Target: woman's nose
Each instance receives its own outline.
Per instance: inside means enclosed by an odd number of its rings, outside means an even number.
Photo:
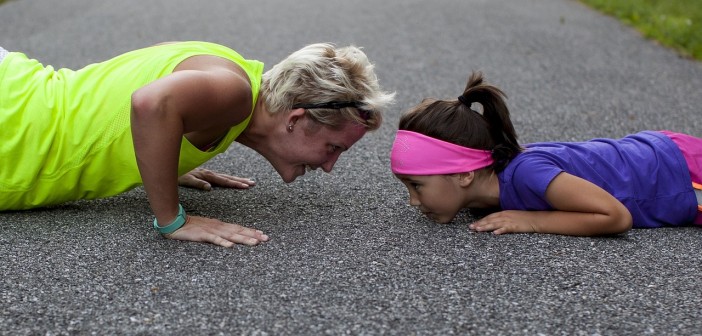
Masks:
[[[332,171],[333,167],[337,161],[340,155],[340,153],[338,154],[331,157],[331,158],[321,165],[321,169],[322,168],[324,172],[329,173]]]

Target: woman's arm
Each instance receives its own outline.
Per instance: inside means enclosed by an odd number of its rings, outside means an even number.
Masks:
[[[184,134],[198,131],[199,135],[211,133],[214,139],[231,126],[244,119],[251,109],[251,98],[248,80],[235,71],[221,66],[211,66],[200,70],[187,70],[177,71],[151,83],[136,91],[132,96],[131,126],[137,162],[149,202],[160,225],[166,225],[174,220],[178,212],[178,165],[181,140]],[[168,236],[177,239],[207,241],[227,246],[237,243],[255,244],[263,240],[259,231],[248,229],[243,230],[233,225],[226,227],[222,226],[223,222],[201,221],[196,217],[189,217],[185,226]],[[214,226],[216,230],[185,230],[187,226]],[[191,233],[185,236],[180,231]]]
[[[591,236],[624,233],[632,227],[632,218],[630,213],[624,205],[606,191],[592,183],[576,176],[565,173],[561,173],[552,180],[546,190],[546,199],[556,211],[522,211],[508,210],[495,213],[487,216],[470,225],[471,229],[478,231],[491,231],[496,234],[519,232],[528,232],[547,233],[580,236]]]

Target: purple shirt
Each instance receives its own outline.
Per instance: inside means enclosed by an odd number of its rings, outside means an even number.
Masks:
[[[546,200],[546,189],[550,183],[559,173],[564,172],[583,178],[606,190],[625,205],[633,216],[633,227],[651,227],[689,225],[695,217],[697,210],[697,203],[688,168],[682,153],[672,140],[660,132],[645,131],[619,139],[595,139],[585,142],[561,142],[535,143],[527,145],[525,151],[514,158],[504,170],[498,174],[500,185],[500,201],[502,210],[553,210]]]

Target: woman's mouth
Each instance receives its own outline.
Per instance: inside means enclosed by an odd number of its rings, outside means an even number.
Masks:
[[[316,168],[314,168],[310,165],[306,164],[302,165],[301,166],[301,172],[296,176],[302,176],[306,174],[306,172],[308,172],[316,170]]]
[[[305,168],[306,172],[314,171],[320,168],[318,167],[320,166],[313,166],[308,164],[304,166],[306,167]]]

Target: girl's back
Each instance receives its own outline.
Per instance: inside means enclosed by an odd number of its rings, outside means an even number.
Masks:
[[[531,144],[508,165],[506,169],[498,174],[500,181],[500,202],[503,210],[553,210],[546,201],[545,192],[550,182],[562,171],[587,180],[607,191],[625,205],[632,214],[634,227],[660,227],[666,225],[678,225],[691,222],[695,217],[697,210],[697,202],[686,163],[681,151],[669,137],[659,132],[646,131],[618,139],[596,139],[586,142],[561,143],[555,142]]]

